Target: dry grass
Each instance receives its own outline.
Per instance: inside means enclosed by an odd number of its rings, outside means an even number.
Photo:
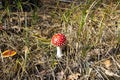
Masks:
[[[5,10],[1,11],[1,16],[0,39],[1,45],[0,43],[0,48],[1,52],[10,49],[17,51],[17,55],[8,58],[4,58],[2,62],[2,56],[0,59],[0,79],[3,80],[119,80],[120,78],[120,0],[112,1],[112,0],[108,2],[99,0],[91,0],[72,3],[66,2],[48,2],[45,0],[42,7],[40,7],[38,11],[34,12],[35,11],[27,12],[12,12]],[[63,50],[64,55],[62,59],[55,58],[56,52],[56,48],[50,44],[52,35],[59,32],[65,34],[67,38],[67,43]],[[5,17],[6,12],[9,14]]]

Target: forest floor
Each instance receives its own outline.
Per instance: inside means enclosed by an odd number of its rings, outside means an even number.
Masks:
[[[111,1],[103,0],[90,0],[82,1],[78,0],[67,2],[64,0],[59,1],[43,0],[43,2],[39,8],[35,11],[33,10],[29,12],[25,12],[21,11],[12,12],[7,8],[0,11],[0,49],[1,56],[0,59],[0,80],[119,80],[120,78],[120,0],[109,0]],[[63,49],[63,57],[59,59],[56,56],[56,47],[51,44],[51,40],[52,36],[57,33],[63,33],[67,38],[67,43]],[[16,53],[16,55],[8,57],[3,57],[3,52],[7,50],[14,50]],[[10,54],[10,52],[7,53]]]

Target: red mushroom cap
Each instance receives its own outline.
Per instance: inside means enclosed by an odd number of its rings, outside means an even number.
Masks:
[[[63,46],[66,42],[66,38],[64,34],[59,33],[54,35],[53,36],[51,42],[53,45],[58,46]]]

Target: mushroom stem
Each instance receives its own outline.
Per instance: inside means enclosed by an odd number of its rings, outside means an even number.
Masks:
[[[63,56],[61,48],[58,46],[57,49],[57,57],[60,58]]]

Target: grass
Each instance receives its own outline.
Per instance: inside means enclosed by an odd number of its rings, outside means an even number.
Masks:
[[[88,0],[86,1],[77,1],[73,3],[66,2],[62,1],[63,2],[56,1],[50,2],[52,1],[43,1],[42,7],[37,8],[36,11],[32,10],[29,12],[24,12],[22,5],[23,3],[19,1],[16,6],[21,8],[17,12],[12,12],[9,8],[10,6],[5,8],[5,9],[0,11],[1,18],[0,40],[1,44],[0,45],[0,53],[8,49],[16,50],[17,55],[7,58],[0,58],[0,79],[9,80],[25,80],[23,79],[30,80],[119,80],[120,78],[120,70],[119,72],[120,66],[120,31],[119,27],[120,23],[120,13],[119,9],[120,5],[120,0],[113,1],[111,0],[107,2],[100,0]],[[63,50],[64,55],[62,59],[56,58],[56,48],[51,43],[51,39],[52,35],[59,32],[65,34],[67,38],[67,43]]]

